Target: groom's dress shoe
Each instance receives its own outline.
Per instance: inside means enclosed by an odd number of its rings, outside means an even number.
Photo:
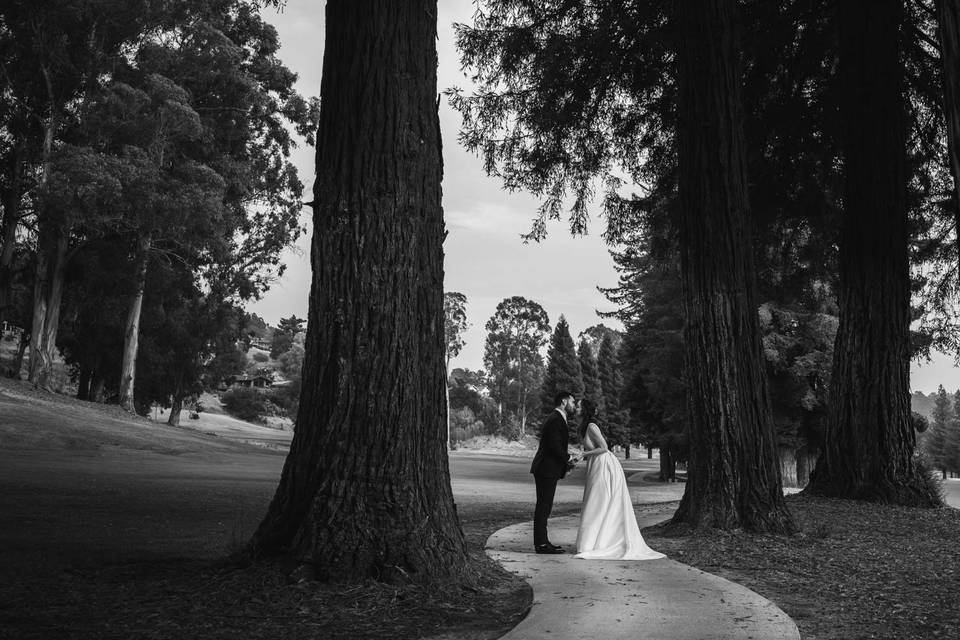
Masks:
[[[545,544],[541,545],[537,545],[535,548],[536,554],[561,554],[565,553],[563,549],[549,544]]]

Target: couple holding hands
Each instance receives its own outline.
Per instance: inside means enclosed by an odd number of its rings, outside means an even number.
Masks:
[[[586,478],[576,546],[576,558],[591,559],[639,560],[663,558],[664,555],[649,548],[641,537],[623,470],[615,455],[611,452],[597,423],[596,405],[588,399],[577,401],[572,393],[563,391],[555,395],[555,408],[542,424],[539,446],[531,467],[536,485],[536,504],[534,520],[534,547],[537,554],[562,554],[565,550],[549,542],[546,523],[551,513],[557,484],[574,466],[568,451],[569,420],[580,414],[579,433],[583,456],[587,463]]]

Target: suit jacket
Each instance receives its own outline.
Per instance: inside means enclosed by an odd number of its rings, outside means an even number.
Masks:
[[[541,427],[539,446],[531,467],[531,474],[547,478],[564,478],[567,472],[568,450],[568,428],[567,423],[557,410],[552,410]]]

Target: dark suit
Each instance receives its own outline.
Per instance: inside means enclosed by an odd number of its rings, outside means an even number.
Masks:
[[[568,456],[568,429],[567,422],[558,410],[553,410],[546,419],[541,428],[539,446],[531,466],[531,472],[535,477],[537,499],[534,517],[534,545],[538,546],[548,543],[547,530],[547,522],[552,509],[557,482],[566,476]]]

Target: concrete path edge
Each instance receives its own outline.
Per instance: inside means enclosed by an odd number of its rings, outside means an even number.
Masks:
[[[669,559],[645,561],[590,561],[572,558],[572,553],[560,555],[536,555],[532,548],[532,522],[526,522],[504,528],[491,535],[486,544],[486,553],[508,570],[525,578],[534,590],[533,603],[526,617],[501,640],[581,640],[588,638],[646,640],[800,640],[795,622],[772,602],[741,585]],[[579,515],[550,520],[550,539],[570,552],[574,551]],[[663,513],[638,516],[638,522],[642,529],[663,520]]]

